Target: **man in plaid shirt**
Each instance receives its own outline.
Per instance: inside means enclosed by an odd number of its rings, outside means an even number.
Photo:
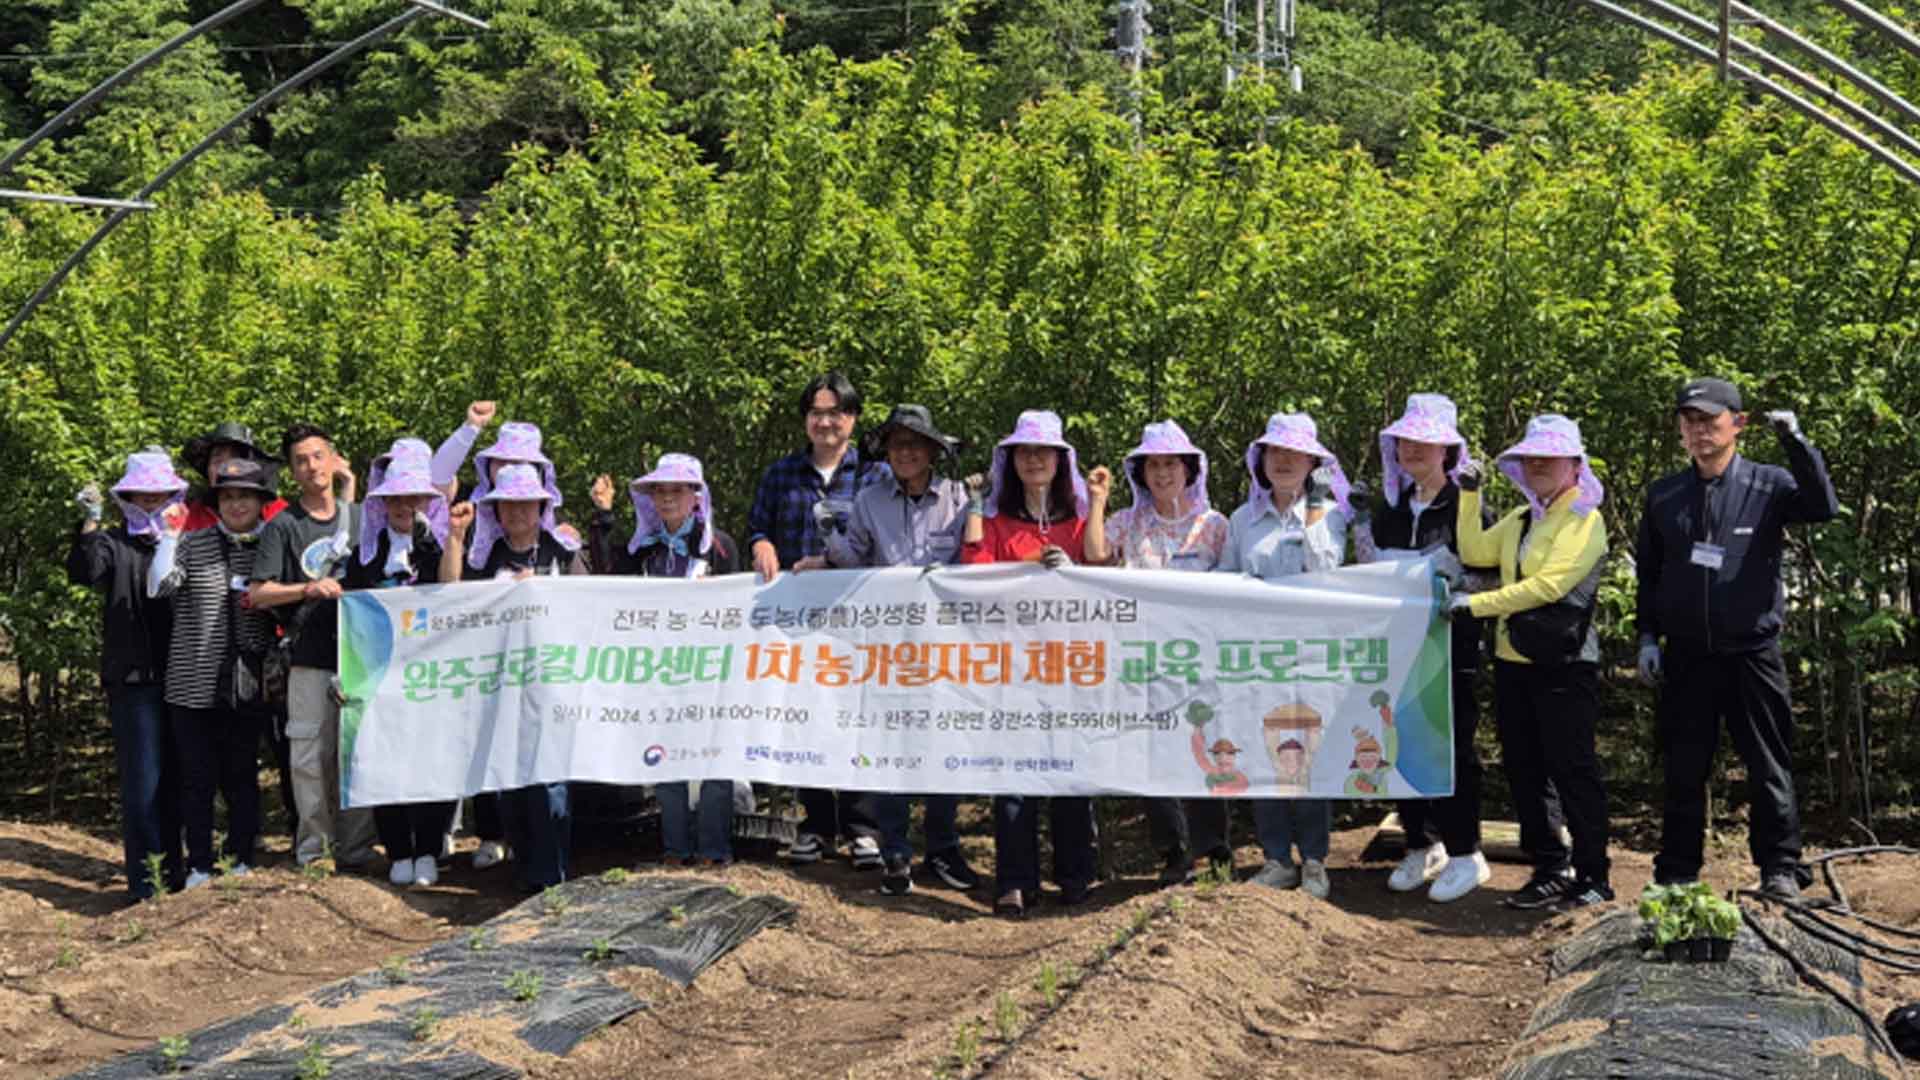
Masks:
[[[775,462],[764,472],[749,514],[749,548],[755,569],[764,583],[773,581],[782,570],[801,571],[826,568],[824,517],[834,517],[844,529],[855,496],[866,486],[890,480],[891,473],[883,462],[863,462],[851,438],[862,406],[859,393],[843,373],[829,372],[809,381],[798,402],[810,446]],[[798,793],[805,815],[796,840],[785,856],[794,863],[816,863],[842,835],[849,840],[854,867],[873,870],[881,865],[877,824],[867,800],[857,793],[805,788]]]

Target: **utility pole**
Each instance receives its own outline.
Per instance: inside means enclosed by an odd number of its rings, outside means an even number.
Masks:
[[[1266,68],[1267,44],[1267,21],[1266,17],[1268,0],[1256,0],[1255,21],[1255,67],[1257,80],[1263,81]]]
[[[1237,54],[1237,9],[1236,0],[1223,0],[1223,13],[1222,24],[1227,46],[1227,61],[1225,71],[1225,89],[1230,92],[1235,82]]]
[[[1153,8],[1149,0],[1120,0],[1113,11],[1117,19],[1114,35],[1117,53],[1127,62],[1130,74],[1129,93],[1132,100],[1131,116],[1137,139],[1142,125],[1140,105],[1142,72],[1149,47],[1152,29],[1146,18]]]
[[[1300,93],[1303,89],[1303,76],[1300,67],[1292,60],[1292,48],[1296,33],[1296,0],[1278,0],[1276,36],[1278,43],[1278,59],[1293,92]]]

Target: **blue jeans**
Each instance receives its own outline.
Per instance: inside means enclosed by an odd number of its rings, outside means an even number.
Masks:
[[[143,685],[112,688],[107,694],[120,786],[124,856],[130,896],[138,901],[154,894],[145,861],[150,854],[162,855],[168,887],[176,887],[183,878],[182,862],[180,789],[168,715],[161,685]]]
[[[909,840],[910,802],[912,796],[887,793],[877,793],[872,796],[875,816],[880,829],[880,845],[882,856],[911,860],[912,850]],[[956,819],[960,796],[950,795],[924,795],[924,817],[925,851],[929,856],[959,847]]]
[[[1291,863],[1293,846],[1297,845],[1302,859],[1324,861],[1329,853],[1331,825],[1331,801],[1322,799],[1259,799],[1254,801],[1253,810],[1257,836],[1267,861]]]
[[[531,891],[538,891],[565,882],[570,853],[571,823],[569,790],[566,782],[549,784],[538,784],[499,793],[499,803],[519,871],[521,885]]]
[[[709,780],[701,784],[697,811],[690,809],[689,786],[687,782],[662,783],[655,786],[655,795],[661,807],[663,849],[668,858],[686,858],[692,856],[710,860],[727,861],[731,859],[730,837],[733,813],[733,784],[724,780]]]
[[[1050,810],[1054,856],[1054,881],[1063,887],[1089,887],[1095,879],[1097,830],[1090,798],[1022,796],[996,796],[993,803],[996,831],[996,896],[1020,888],[1029,900],[1038,896],[1040,883],[1038,840],[1040,808],[1047,804]]]

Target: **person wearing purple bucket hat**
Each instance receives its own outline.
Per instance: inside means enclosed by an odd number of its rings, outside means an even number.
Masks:
[[[1133,492],[1133,504],[1107,520],[1103,530],[1089,530],[1085,544],[1087,559],[1092,564],[1116,563],[1133,569],[1213,570],[1221,559],[1230,529],[1226,516],[1211,508],[1208,492],[1208,459],[1174,420],[1146,424],[1139,445],[1127,455],[1121,468]],[[1228,833],[1230,803],[1224,799],[1145,799],[1151,841],[1164,860],[1160,881],[1168,886],[1191,881],[1197,876],[1196,857],[1209,868],[1231,870],[1233,855]],[[1095,508],[1105,502],[1108,486],[1102,469],[1089,478],[1089,496]],[[1190,736],[1206,757],[1204,738],[1197,726]]]
[[[701,462],[690,454],[663,453],[650,472],[631,481],[629,491],[635,517],[635,529],[625,546],[613,541],[612,479],[605,475],[596,478],[590,495],[596,508],[590,526],[590,544],[596,573],[693,579],[740,572],[739,553],[732,538],[713,524],[711,497]],[[697,807],[691,804],[689,781],[654,784],[654,794],[660,806],[663,856],[666,864],[721,867],[731,863],[735,784],[723,779],[700,780]]]
[[[1462,465],[1457,480],[1461,493],[1455,519],[1460,559],[1468,567],[1499,567],[1501,587],[1471,594],[1454,593],[1449,611],[1497,621],[1494,671],[1496,717],[1502,753],[1523,835],[1533,837],[1534,877],[1503,902],[1522,911],[1555,906],[1581,907],[1613,900],[1609,879],[1607,795],[1596,751],[1598,644],[1591,620],[1607,545],[1605,526],[1597,512],[1605,493],[1591,469],[1577,424],[1565,416],[1547,413],[1529,420],[1524,438],[1495,459],[1500,472],[1520,488],[1527,502],[1489,527],[1482,526],[1479,465]],[[1571,853],[1551,821],[1549,783],[1556,792],[1573,841]]]
[[[1084,561],[1084,544],[1090,506],[1086,485],[1079,475],[1076,450],[1064,438],[1062,420],[1050,410],[1023,411],[1014,430],[995,450],[990,475],[968,477],[969,505],[961,559],[966,563],[1037,562],[1052,567]],[[1039,895],[1039,806],[1050,802],[1055,878],[1060,887],[1060,903],[1073,906],[1086,900],[1095,879],[1097,831],[1091,799],[1083,797],[1032,798],[1017,796],[995,796],[996,912],[1009,917],[1021,917]]]
[[[441,579],[444,547],[450,528],[447,500],[442,487],[433,481],[430,449],[419,439],[402,438],[370,465],[368,494],[363,504],[361,536],[358,553],[350,562],[343,585],[348,590],[375,589],[437,584]],[[438,858],[457,805],[455,800],[376,806],[372,811],[377,833],[389,859],[389,880],[394,886],[428,888],[438,883]]]
[[[1355,492],[1334,454],[1319,442],[1316,423],[1304,413],[1275,413],[1261,436],[1249,444],[1244,461],[1251,481],[1248,499],[1229,519],[1229,535],[1217,570],[1270,580],[1336,568],[1346,560],[1351,498]],[[1330,849],[1331,802],[1324,799],[1258,799],[1253,806],[1256,831],[1267,862],[1251,880],[1280,889],[1299,887],[1315,898],[1326,899],[1332,886],[1324,864]],[[1295,846],[1302,860],[1297,870],[1292,860]]]
[[[474,503],[459,503],[450,510],[450,529],[441,564],[441,580],[485,581],[503,577],[523,578],[538,574],[588,574],[585,556],[565,544],[542,523],[551,517],[549,478],[532,462],[512,461],[495,471],[482,464],[481,473],[492,481]],[[572,821],[569,785],[563,782],[532,785],[500,793],[498,804],[520,872],[520,885],[534,892],[566,880],[570,851]],[[464,549],[469,529],[478,535],[482,521],[487,524],[492,539],[484,559],[477,567]]]
[[[1465,438],[1458,432],[1456,405],[1444,395],[1418,392],[1409,397],[1402,415],[1378,434],[1385,481],[1368,523],[1374,548],[1381,557],[1429,557],[1437,572],[1459,582],[1464,576],[1457,555],[1456,522],[1459,491],[1452,477],[1472,461]],[[1491,871],[1480,849],[1480,763],[1474,743],[1479,716],[1474,690],[1479,666],[1484,624],[1468,615],[1455,615],[1452,626],[1454,777],[1455,794],[1441,800],[1401,799],[1397,805],[1408,853],[1387,879],[1390,890],[1406,892],[1431,884],[1427,898],[1440,903],[1459,899],[1490,879]],[[1483,525],[1492,519],[1483,511]]]
[[[564,502],[557,487],[557,474],[554,464],[543,453],[543,437],[539,426],[530,423],[511,421],[503,424],[495,442],[474,456],[477,477],[471,500],[476,505],[486,503],[503,466],[511,463],[536,467],[542,494],[539,529],[570,553],[579,551],[581,545],[569,530],[558,523],[555,510]],[[501,534],[497,518],[491,513],[475,514],[472,539],[467,554],[468,568],[476,570],[483,568]]]
[[[185,518],[181,497],[187,488],[164,452],[130,454],[122,478],[109,489],[125,520],[123,525],[102,527],[104,501],[97,486],[89,483],[74,498],[82,513],[65,565],[70,583],[104,592],[100,675],[113,733],[120,792],[124,863],[129,896],[136,901],[152,897],[156,885],[177,889],[184,875],[181,846],[180,787],[164,697],[164,685],[172,632],[172,604],[148,594],[148,578],[159,540],[170,521]],[[152,881],[145,861],[155,854],[162,859],[162,881]]]

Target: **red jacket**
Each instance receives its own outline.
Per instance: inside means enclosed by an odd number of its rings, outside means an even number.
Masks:
[[[189,532],[214,526],[219,520],[217,510],[202,501],[195,500],[189,504],[189,510],[182,531]],[[262,510],[262,522],[269,520],[287,507],[287,501],[277,497],[265,505]]]
[[[1038,525],[1004,514],[983,519],[984,533],[982,541],[964,545],[962,555],[963,563],[1030,562],[1038,561],[1042,549],[1049,545],[1061,547],[1076,565],[1084,562],[1083,542],[1085,519],[1077,518],[1051,523],[1044,538]]]

